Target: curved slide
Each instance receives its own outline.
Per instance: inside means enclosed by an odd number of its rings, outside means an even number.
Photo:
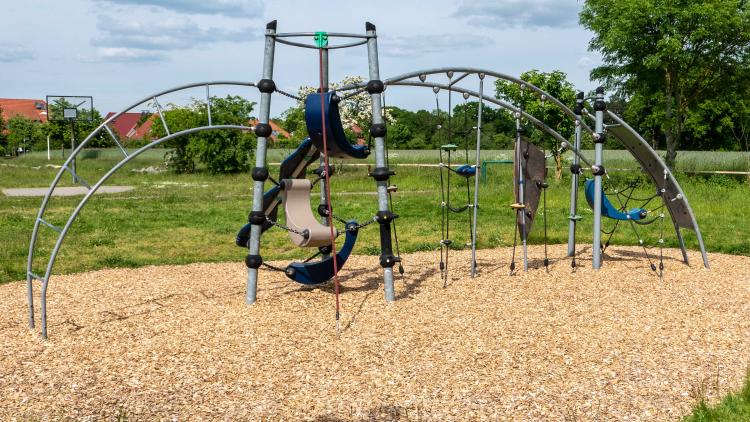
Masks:
[[[336,263],[338,268],[334,269],[333,258],[329,256],[319,261],[311,262],[294,262],[288,265],[285,270],[285,274],[292,280],[302,284],[311,285],[324,283],[332,278],[344,265],[351,253],[356,242],[358,233],[356,221],[351,221],[347,223],[345,234],[345,241],[342,247],[336,254]]]
[[[601,216],[609,218],[624,221],[630,220],[637,221],[644,219],[648,212],[642,208],[634,208],[625,212],[621,211],[612,204],[602,188],[602,199]],[[585,192],[585,196],[588,203],[592,210],[594,209],[594,198],[595,188],[594,179],[587,179],[584,184]]]
[[[340,158],[346,158],[365,159],[370,153],[369,148],[365,145],[360,145],[352,144],[347,138],[342,124],[338,106],[339,98],[334,92],[327,92],[323,94],[323,100],[321,104],[321,93],[312,93],[307,96],[305,102],[305,115],[306,123],[309,135],[316,147],[321,151],[323,150],[323,140],[322,138],[323,120],[325,120],[326,126],[326,141],[329,156]],[[325,115],[325,119],[321,118],[321,105],[324,107]]]

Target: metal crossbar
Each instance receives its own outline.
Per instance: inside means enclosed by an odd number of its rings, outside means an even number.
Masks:
[[[153,100],[156,107],[157,107],[158,113],[162,122],[164,128],[166,132],[167,136],[171,135],[165,119],[164,117],[162,108],[156,97],[153,97]]]
[[[38,218],[39,222],[60,233],[62,232],[62,228],[59,227],[52,224],[41,218]]]
[[[108,125],[104,125],[104,127],[107,132],[119,148],[123,154],[127,157],[128,155],[127,151],[124,148],[111,129]]]
[[[46,280],[42,277],[41,277],[34,273],[30,271],[26,273],[28,274],[27,275],[33,279],[35,279],[43,282]]]
[[[71,174],[76,182],[77,183],[84,186],[85,187],[89,190],[91,190],[91,185],[89,184],[72,169],[71,168],[67,166],[63,166],[64,169],[71,173]]]

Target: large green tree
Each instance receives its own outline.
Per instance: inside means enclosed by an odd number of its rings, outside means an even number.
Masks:
[[[205,131],[176,138],[168,142],[167,146],[172,148],[165,156],[167,165],[178,172],[194,172],[196,160],[202,162],[210,173],[229,173],[247,170],[254,150],[256,138],[254,134],[231,130],[218,130],[214,131]],[[248,126],[255,103],[238,96],[228,96],[223,98],[211,97],[212,125],[241,125]],[[196,127],[208,125],[207,107],[205,102],[197,100],[187,106],[181,107],[170,105],[164,113],[164,118],[172,133]],[[156,123],[152,129],[151,137],[157,139],[167,135],[163,125]]]
[[[543,100],[538,96],[527,89],[523,91],[518,84],[499,79],[496,83],[496,95],[500,98],[522,107],[524,111],[535,117],[567,139],[573,135],[575,129],[574,122],[560,109],[553,104],[547,99]],[[562,71],[542,72],[535,69],[521,74],[521,79],[530,83],[543,90],[566,105],[574,105],[576,93],[573,85],[567,79],[567,75]],[[562,161],[559,142],[555,139],[541,131],[537,130],[530,133],[532,137],[553,153],[556,165],[555,177],[558,181],[562,174]]]
[[[750,11],[745,0],[586,0],[580,15],[580,23],[595,34],[589,44],[590,49],[601,53],[604,64],[591,71],[592,78],[603,81],[608,87],[616,90],[616,94],[639,106],[639,112],[650,114],[650,124],[657,123],[666,140],[667,153],[666,160],[670,166],[674,165],[677,150],[680,146],[691,114],[697,111],[704,102],[718,99],[726,92],[727,82],[746,70],[750,62]]]

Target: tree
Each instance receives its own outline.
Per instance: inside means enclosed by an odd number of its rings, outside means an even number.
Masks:
[[[604,64],[592,70],[591,78],[602,81],[620,95],[642,106],[651,104],[657,106],[641,108],[660,121],[660,130],[664,133],[667,150],[666,160],[668,165],[674,166],[677,150],[681,144],[689,115],[705,102],[719,97],[726,91],[726,81],[734,77],[750,65],[750,11],[745,0],[587,0],[580,14],[580,23],[595,34],[589,44],[590,49],[602,53]]]
[[[195,171],[195,161],[198,160],[206,165],[207,170],[212,173],[228,173],[246,171],[255,146],[255,134],[237,131],[219,130],[201,132],[176,138],[168,142],[166,146],[174,148],[165,154],[165,160],[168,166],[181,173],[189,173]],[[224,98],[211,97],[212,125],[247,125],[255,103],[238,96],[228,96]],[[187,107],[180,107],[170,104],[164,112],[164,118],[172,133],[196,127],[208,125],[206,102],[195,100]],[[154,125],[152,129],[152,138],[157,139],[167,135],[162,125]]]
[[[523,92],[518,84],[500,79],[496,81],[496,95],[507,101],[521,106],[525,112],[535,117],[560,134],[563,138],[570,139],[575,129],[574,123],[563,111],[548,100],[543,101],[540,97],[528,91]],[[559,70],[548,73],[532,70],[521,74],[521,79],[528,82],[545,91],[551,96],[568,105],[574,104],[576,93],[572,84],[567,79],[567,75]],[[555,179],[560,180],[562,173],[562,162],[559,141],[539,130],[531,133],[531,138],[543,143],[546,149],[550,149],[554,156],[556,166]]]
[[[24,150],[30,149],[34,143],[44,139],[44,137],[41,124],[37,121],[32,120],[20,115],[16,115],[9,119],[7,125],[8,129],[7,140],[7,147],[13,155],[17,155],[20,148]]]

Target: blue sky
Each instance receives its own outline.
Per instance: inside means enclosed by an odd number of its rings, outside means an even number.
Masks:
[[[277,18],[279,32],[317,31],[364,32],[365,20],[378,25],[381,78],[425,68],[451,66],[481,67],[513,75],[532,69],[547,71],[561,69],[578,88],[588,90],[596,85],[588,80],[589,70],[601,61],[599,56],[586,50],[591,35],[576,24],[581,1],[537,0],[338,1],[312,2],[289,0],[37,0],[3,2],[4,26],[0,33],[0,97],[23,98],[42,98],[46,95],[93,95],[95,107],[104,113],[118,110],[147,95],[184,83],[213,80],[257,81],[261,77],[263,37],[266,22]],[[278,45],[274,79],[279,87],[294,92],[298,86],[317,84],[317,52]],[[350,75],[367,75],[366,48],[331,52],[331,81]],[[407,90],[388,99],[390,104],[407,108],[430,107],[434,98]],[[272,111],[274,116],[293,104],[285,98],[275,95]]]

